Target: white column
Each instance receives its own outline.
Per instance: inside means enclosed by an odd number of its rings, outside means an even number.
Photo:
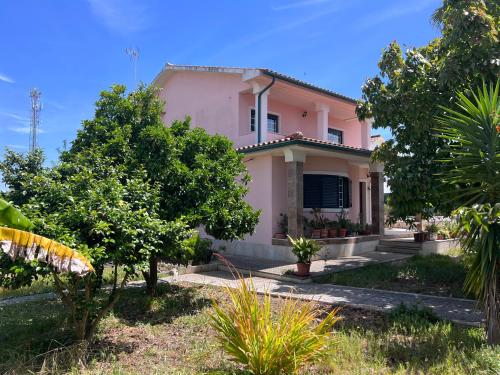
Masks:
[[[317,115],[317,135],[318,139],[323,140],[328,140],[328,123],[329,107],[326,105],[322,104],[318,104],[316,105]]]

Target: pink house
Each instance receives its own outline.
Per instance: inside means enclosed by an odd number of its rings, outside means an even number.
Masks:
[[[163,89],[160,94],[166,103],[165,124],[191,115],[193,124],[204,128],[210,133],[223,134],[231,139],[238,151],[245,155],[244,160],[253,179],[249,186],[248,201],[254,208],[263,210],[255,233],[242,240],[224,244],[230,253],[274,259],[293,260],[286,242],[272,237],[279,231],[280,214],[288,214],[288,233],[295,237],[302,235],[304,218],[309,216],[312,208],[321,208],[324,215],[334,219],[341,210],[346,210],[351,221],[372,224],[374,234],[383,234],[383,171],[380,165],[371,163],[371,122],[360,122],[355,115],[356,100],[268,69],[172,65],[168,63],[155,79],[155,83]],[[327,257],[374,250],[378,242],[378,235],[328,240]]]

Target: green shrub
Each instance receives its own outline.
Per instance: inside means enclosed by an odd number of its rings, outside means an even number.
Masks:
[[[311,239],[307,239],[303,237],[297,239],[293,239],[289,235],[288,238],[292,245],[292,251],[294,255],[298,258],[298,263],[310,263],[312,257],[321,250],[321,246],[318,245],[317,242]]]
[[[273,315],[271,311],[271,297],[269,293],[265,294],[261,302],[252,280],[247,282],[240,275],[238,289],[232,289],[227,286],[226,291],[232,303],[222,306],[214,301],[214,312],[211,316],[213,326],[217,332],[217,337],[226,353],[230,355],[233,360],[245,366],[250,373],[258,375],[296,374],[301,367],[308,363],[320,360],[328,353],[332,327],[338,320],[337,309],[333,310],[319,323],[314,323],[323,312],[312,302],[305,303],[293,298],[286,298]]]

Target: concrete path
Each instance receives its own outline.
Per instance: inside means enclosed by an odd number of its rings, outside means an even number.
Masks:
[[[378,311],[387,312],[402,303],[408,306],[418,305],[432,308],[437,316],[443,319],[464,325],[477,326],[481,325],[484,320],[484,314],[476,308],[476,302],[472,300],[431,296],[419,294],[386,291],[380,290],[325,284],[296,284],[258,277],[253,277],[254,284],[258,292],[262,293],[266,291],[275,296],[291,296],[302,299],[334,304],[345,305]],[[215,271],[202,274],[187,274],[176,276],[173,280],[210,285],[236,287],[236,282],[230,273],[222,271]]]
[[[365,253],[361,255],[340,257],[335,259],[321,260],[316,260],[311,263],[311,277],[313,278],[324,275],[363,267],[369,264],[395,262],[409,258],[413,255],[405,254],[373,251]],[[267,278],[276,278],[272,276],[281,276],[286,275],[290,277],[290,273],[296,270],[296,264],[291,262],[276,261],[244,256],[238,256],[224,255],[224,258],[228,260],[234,267],[240,270],[252,270],[255,276],[261,276]],[[281,279],[286,281],[286,278]]]
[[[438,317],[460,324],[472,326],[480,326],[484,321],[484,314],[476,308],[476,302],[471,300],[431,296],[418,294],[387,291],[326,284],[299,284],[258,277],[253,277],[254,284],[258,292],[262,293],[267,291],[273,296],[290,296],[306,300],[311,300],[338,305],[344,305],[378,311],[387,312],[403,303],[408,306],[419,305],[432,308]],[[158,282],[188,282],[207,285],[236,287],[236,282],[230,273],[223,271],[215,271],[202,274],[187,274],[162,278]],[[53,293],[44,293],[32,295],[0,299],[0,307],[21,303],[56,299],[57,295]],[[131,283],[126,287],[141,287],[146,284],[142,281],[136,281]]]

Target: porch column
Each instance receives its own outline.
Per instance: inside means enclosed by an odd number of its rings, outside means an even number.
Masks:
[[[260,122],[261,126],[260,130],[261,138],[261,142],[266,142],[268,139],[267,116],[268,116],[268,98],[270,89],[266,90],[261,96],[260,111]],[[259,92],[266,86],[255,85],[253,90],[255,98],[255,112],[256,110],[255,116],[256,122],[255,124],[257,128],[259,123],[258,119],[259,113],[259,105],[258,100]],[[256,133],[255,131],[256,137],[258,143],[258,130],[256,127]]]
[[[287,203],[288,225],[288,233],[293,239],[303,235],[303,225],[304,221],[303,212],[303,171],[305,159],[305,153],[302,151],[290,149],[285,149],[284,152],[287,171]]]
[[[328,140],[328,124],[329,106],[322,104],[318,104],[316,105],[317,117],[317,135],[318,139],[323,140]]]
[[[384,233],[384,183],[383,166],[379,164],[371,164],[370,167],[371,191],[371,203],[372,221],[373,233],[383,235]]]

